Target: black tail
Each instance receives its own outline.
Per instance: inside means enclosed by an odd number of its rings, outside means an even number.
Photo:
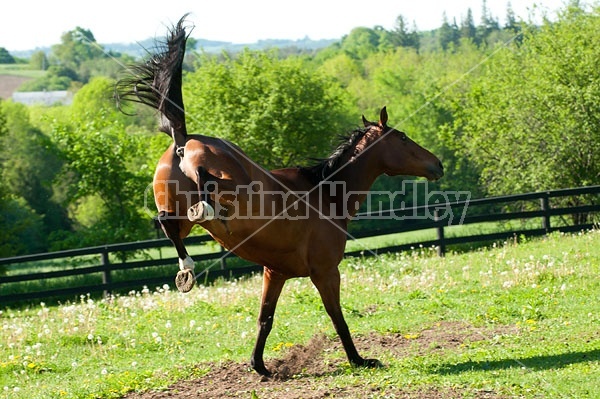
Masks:
[[[122,101],[131,101],[147,105],[161,112],[161,131],[171,135],[177,148],[185,145],[187,133],[185,119],[185,114],[182,93],[182,66],[185,53],[186,42],[188,35],[183,27],[184,21],[188,14],[185,14],[167,35],[166,43],[149,59],[142,63],[134,65],[128,68],[129,76],[118,81],[115,90],[115,97],[120,110]]]

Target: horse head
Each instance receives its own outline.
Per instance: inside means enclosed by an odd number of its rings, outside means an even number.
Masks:
[[[377,154],[376,160],[376,164],[386,175],[402,175],[424,177],[432,181],[440,179],[444,174],[442,162],[428,150],[422,147],[407,136],[406,133],[399,131],[387,125],[388,117],[386,107],[383,107],[380,112],[380,117],[378,122],[370,122],[364,116],[362,117],[364,125],[367,130],[365,137],[366,141],[362,144],[366,152],[372,146],[372,153]]]

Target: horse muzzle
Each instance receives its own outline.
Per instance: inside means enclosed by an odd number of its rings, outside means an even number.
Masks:
[[[431,164],[428,169],[428,175],[425,177],[430,181],[436,181],[440,179],[444,176],[444,169],[441,161],[438,161],[437,164]]]

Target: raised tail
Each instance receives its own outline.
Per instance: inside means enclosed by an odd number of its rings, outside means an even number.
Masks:
[[[127,70],[130,76],[123,78],[117,82],[115,90],[115,97],[120,110],[122,102],[129,101],[136,102],[147,105],[159,111],[161,115],[161,123],[160,130],[168,134],[173,138],[176,148],[185,146],[187,134],[184,107],[182,95],[182,68],[185,52],[186,42],[189,35],[183,25],[188,14],[185,14],[170,31],[165,44],[145,62],[131,66]]]

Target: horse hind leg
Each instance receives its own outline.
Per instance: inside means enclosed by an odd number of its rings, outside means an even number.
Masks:
[[[211,176],[205,168],[200,165],[196,170],[198,189],[200,196],[200,201],[189,208],[187,214],[189,220],[194,223],[201,223],[205,221],[209,221],[215,219],[215,212],[214,207],[210,204],[209,191],[211,191],[207,185],[210,181]],[[210,187],[214,190],[214,186],[211,183]]]
[[[158,216],[158,220],[165,234],[172,242],[177,252],[179,260],[179,271],[176,276],[175,281],[178,290],[185,293],[190,291],[193,287],[195,282],[194,267],[195,267],[194,262],[187,252],[181,236],[181,221],[172,215],[165,211],[161,211]]]

